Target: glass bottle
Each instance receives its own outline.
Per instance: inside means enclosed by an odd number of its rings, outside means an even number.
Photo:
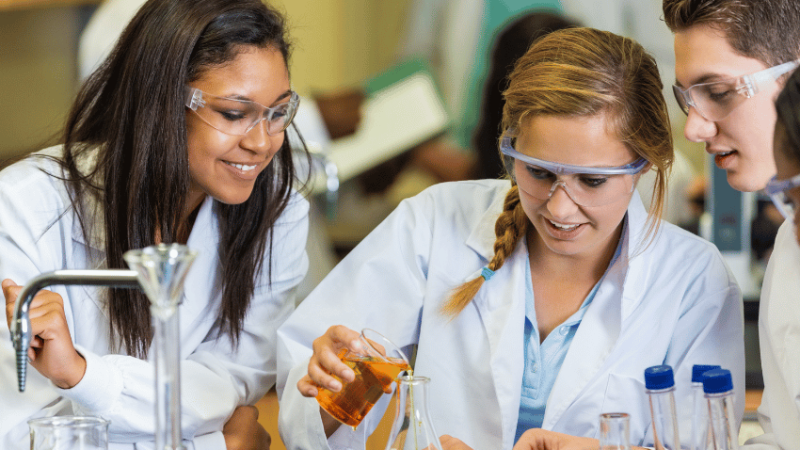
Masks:
[[[409,375],[398,378],[398,390],[396,406],[396,414],[387,445],[386,450],[442,450],[439,440],[428,411],[428,392],[429,378]]]
[[[600,415],[600,433],[599,446],[600,450],[631,450],[630,443],[630,421],[628,413],[604,413]]]
[[[738,450],[738,429],[735,411],[731,372],[725,369],[715,369],[703,373],[703,387],[709,410],[709,450]]]
[[[184,279],[197,253],[182,244],[159,244],[142,249],[128,251],[123,256],[130,268],[136,272],[143,290],[151,303],[151,315],[154,331],[155,389],[155,449],[182,450],[181,424],[180,367],[180,341],[178,307],[182,299]]]
[[[653,431],[654,447],[658,450],[680,450],[680,437],[678,429],[676,406],[674,395],[675,385],[673,371],[670,365],[660,365],[647,368],[644,373],[646,390],[649,400]]]
[[[708,407],[707,402],[704,396],[702,379],[703,373],[715,369],[722,368],[717,365],[694,365],[692,372],[691,387],[693,400],[691,445],[690,450],[706,450],[708,435]]]

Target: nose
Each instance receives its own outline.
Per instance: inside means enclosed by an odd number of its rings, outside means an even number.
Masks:
[[[240,142],[241,147],[254,153],[265,154],[278,149],[282,144],[284,132],[274,136],[270,136],[267,131],[268,125],[267,120],[262,119],[251,129],[243,136]]]
[[[684,128],[684,134],[687,140],[694,142],[706,142],[716,135],[718,131],[716,123],[712,121],[705,119],[694,107],[690,107],[689,110]]]
[[[561,180],[557,180],[554,185],[547,203],[547,209],[555,219],[566,219],[574,215],[578,211],[579,207],[570,196],[565,186]]]

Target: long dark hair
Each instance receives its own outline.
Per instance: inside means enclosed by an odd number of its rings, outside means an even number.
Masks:
[[[788,79],[785,85],[776,100],[777,120],[778,127],[782,126],[786,136],[786,140],[784,148],[785,155],[792,158],[800,165],[800,70],[795,70]]]
[[[188,165],[186,115],[184,103],[184,85],[201,77],[206,70],[233,60],[244,46],[269,47],[280,51],[288,65],[289,49],[283,16],[259,0],[149,0],[126,28],[110,56],[82,87],[69,115],[64,134],[65,154],[63,164],[72,204],[87,237],[93,224],[81,201],[87,195],[95,196],[102,206],[106,259],[108,268],[126,268],[122,255],[128,250],[176,240],[190,184]],[[237,343],[262,265],[264,255],[272,249],[271,228],[288,204],[295,175],[288,138],[270,164],[259,176],[249,200],[237,205],[214,204],[219,223],[219,267],[216,282],[222,293],[218,323],[219,331]],[[148,299],[138,290],[110,290],[108,302],[111,345],[123,345],[129,354],[145,358],[152,336]],[[95,169],[89,173],[82,172],[77,164],[81,156],[91,151],[97,152]]]

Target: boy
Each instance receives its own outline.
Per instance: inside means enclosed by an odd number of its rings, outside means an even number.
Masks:
[[[663,0],[664,19],[675,37],[676,74],[675,97],[687,116],[684,134],[691,141],[704,142],[708,153],[714,156],[715,165],[726,171],[728,183],[740,192],[761,190],[776,172],[772,149],[776,116],[774,101],[788,75],[797,67],[800,56],[800,3],[796,0]],[[800,412],[794,400],[800,396],[800,367],[790,367],[786,360],[786,352],[796,352],[800,341],[800,323],[781,321],[800,306],[800,248],[794,238],[791,223],[783,223],[777,237],[774,252],[768,266],[761,294],[759,317],[759,333],[765,389],[758,413],[765,434],[748,441],[748,448],[800,448]]]

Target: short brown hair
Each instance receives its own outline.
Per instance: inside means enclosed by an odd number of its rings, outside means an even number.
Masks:
[[[744,56],[757,59],[769,67],[800,58],[800,1],[796,0],[663,0],[664,21],[673,32],[680,32],[696,25],[708,25],[725,33],[728,42],[734,50]]]

